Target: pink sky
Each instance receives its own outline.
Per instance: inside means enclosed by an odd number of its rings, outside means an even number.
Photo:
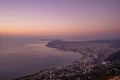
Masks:
[[[54,35],[92,35],[96,34],[101,35],[105,35],[118,36],[119,33],[120,35],[120,0],[1,0],[0,3],[0,32],[4,34],[13,35],[41,35],[45,36]]]

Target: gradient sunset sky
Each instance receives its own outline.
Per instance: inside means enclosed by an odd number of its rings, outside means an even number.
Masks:
[[[119,37],[120,31],[120,0],[0,0],[0,33],[7,35],[40,35],[44,36],[55,35],[95,35],[102,36],[107,35],[112,37],[114,36]]]

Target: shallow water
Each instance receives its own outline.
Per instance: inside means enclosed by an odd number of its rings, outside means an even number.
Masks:
[[[40,69],[53,67],[60,66],[73,62],[75,60],[80,59],[81,55],[78,53],[68,52],[55,49],[44,46],[48,43],[47,42],[38,40],[30,40],[21,39],[23,40],[15,39],[3,39],[1,40],[2,46],[0,46],[0,80],[5,80],[10,79],[21,76],[35,72],[39,70]]]

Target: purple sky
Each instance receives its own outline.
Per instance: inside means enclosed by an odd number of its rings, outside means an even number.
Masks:
[[[93,35],[104,36],[104,35],[112,37],[119,37],[120,31],[120,0],[0,0],[0,32],[4,34],[17,35],[41,35],[45,36],[54,35]]]

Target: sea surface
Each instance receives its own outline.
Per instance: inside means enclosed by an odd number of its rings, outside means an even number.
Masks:
[[[0,41],[0,73],[0,80],[9,80],[17,77],[22,76],[35,72],[39,71],[41,69],[50,68],[60,66],[71,63],[72,62],[76,60],[81,58],[82,56],[82,55],[78,53],[70,52],[59,50],[52,48],[47,47],[44,45],[46,45],[48,41],[44,41],[40,39],[31,39],[9,38],[1,38]]]

